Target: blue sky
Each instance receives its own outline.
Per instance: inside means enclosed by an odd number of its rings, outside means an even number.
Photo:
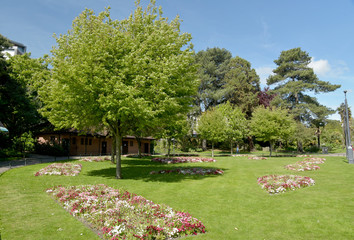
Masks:
[[[316,95],[320,103],[335,109],[344,101],[344,90],[348,90],[348,103],[351,107],[354,102],[354,93],[353,89],[354,77],[354,0],[300,0],[296,1],[282,0],[157,0],[157,5],[161,5],[165,17],[172,19],[178,14],[183,21],[181,25],[182,31],[191,33],[195,51],[204,50],[209,47],[218,47],[227,49],[235,56],[239,56],[249,61],[260,76],[264,87],[266,79],[276,66],[273,61],[278,58],[282,51],[297,47],[309,53],[313,60],[311,64],[320,80],[335,84],[339,84],[343,86],[334,92]],[[51,48],[56,44],[52,34],[64,34],[70,29],[73,19],[77,16],[86,8],[92,9],[97,13],[103,11],[105,7],[110,6],[112,19],[124,19],[135,9],[134,0],[13,0],[1,2],[0,27],[0,34],[27,46],[27,51],[32,53],[32,57],[36,58],[50,53]],[[339,114],[331,116],[332,119],[339,119]],[[147,4],[148,0],[141,0],[143,5]]]

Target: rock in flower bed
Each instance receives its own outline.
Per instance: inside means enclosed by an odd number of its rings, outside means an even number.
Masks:
[[[70,214],[78,218],[88,224],[99,233],[102,239],[170,239],[190,235],[195,235],[199,233],[205,233],[205,226],[197,219],[187,213],[174,210],[168,206],[156,204],[138,195],[121,190],[115,189],[102,184],[98,185],[91,185],[64,187],[60,186],[48,189],[47,193],[54,197]]]
[[[81,171],[82,166],[81,164],[65,163],[53,163],[53,164],[46,166],[48,167],[43,168],[36,173],[35,176],[46,175],[58,175],[73,176],[77,176]]]
[[[169,169],[165,170],[155,171],[150,172],[150,174],[167,174],[174,173],[186,175],[221,175],[225,172],[220,169],[216,169],[212,168],[208,169],[202,168],[178,168],[174,169]]]
[[[261,157],[252,156],[248,157],[248,159],[257,160],[267,160],[267,158],[265,157]]]
[[[206,162],[216,162],[216,160],[212,158],[194,157],[169,157],[171,158],[165,157],[167,158],[161,157],[157,157],[159,158],[154,158],[150,161],[156,162],[170,164],[183,163]]]
[[[98,162],[109,161],[110,159],[110,157],[106,156],[104,157],[85,157],[80,159],[79,161],[92,162]]]
[[[296,189],[314,185],[315,181],[309,177],[293,175],[265,175],[267,176],[259,177],[257,180],[259,185],[261,185],[262,189],[264,189],[270,194],[276,194],[285,192],[291,190],[296,190]]]

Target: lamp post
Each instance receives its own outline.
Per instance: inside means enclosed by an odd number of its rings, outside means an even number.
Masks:
[[[350,127],[349,123],[349,119],[348,108],[346,95],[347,91],[346,90],[344,91],[345,97],[345,126],[346,144],[346,156],[350,164],[354,164],[353,154],[353,150],[351,144]]]

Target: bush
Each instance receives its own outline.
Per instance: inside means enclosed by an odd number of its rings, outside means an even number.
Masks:
[[[44,155],[57,156],[66,156],[69,154],[68,149],[59,144],[41,143],[36,143],[35,146],[35,153]]]

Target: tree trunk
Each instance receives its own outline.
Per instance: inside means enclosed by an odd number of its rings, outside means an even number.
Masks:
[[[231,157],[233,154],[233,142],[231,140]]]
[[[121,163],[122,141],[122,137],[121,133],[118,129],[115,135],[116,147],[116,179],[120,179],[122,178],[121,169]]]
[[[115,137],[112,137],[112,143],[111,158],[111,163],[113,163],[113,164],[117,162],[115,162],[116,150],[116,141]]]
[[[167,146],[168,144],[167,149],[168,147],[167,152],[168,150],[167,154],[169,159],[170,155],[170,149],[171,145],[171,141],[168,137],[167,142],[168,143]]]
[[[269,157],[273,156],[272,155],[273,146],[273,142],[271,140],[270,143],[270,149],[269,147],[270,152],[270,156]]]
[[[303,152],[303,146],[301,140],[297,140],[297,151],[301,153]]]
[[[212,141],[212,158],[214,158],[214,143]]]
[[[249,142],[248,147],[249,152],[251,152],[252,151],[254,147],[253,140],[251,136],[248,136],[248,144]]]
[[[139,136],[135,136],[138,143],[138,154],[139,158],[143,157],[141,155],[141,138]]]
[[[320,139],[321,131],[320,133],[320,128],[319,126],[317,132],[317,136],[318,140],[317,138],[318,142],[318,147],[320,150],[320,145],[321,147],[320,143]]]

